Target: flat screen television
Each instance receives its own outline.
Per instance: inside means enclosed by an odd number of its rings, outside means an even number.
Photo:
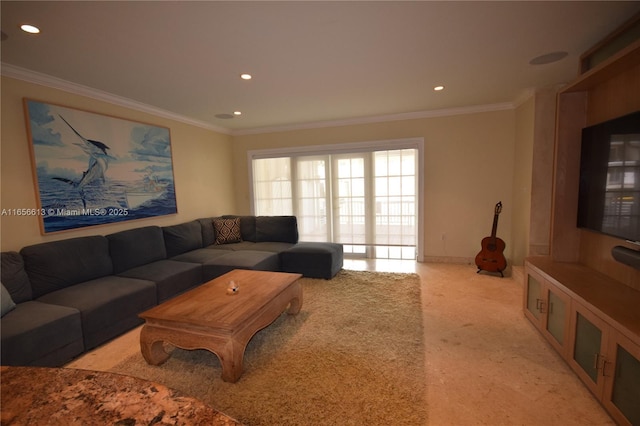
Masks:
[[[582,136],[577,226],[636,243],[640,245],[640,111],[584,128],[582,132]]]

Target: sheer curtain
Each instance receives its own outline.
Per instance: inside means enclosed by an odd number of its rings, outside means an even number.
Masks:
[[[346,256],[395,259],[416,259],[419,227],[419,150],[415,148],[358,150],[350,153],[343,147],[339,152],[305,153],[282,153],[278,156],[254,156],[251,160],[253,191],[253,210],[256,215],[295,215],[298,219],[300,241],[334,241],[344,244]]]

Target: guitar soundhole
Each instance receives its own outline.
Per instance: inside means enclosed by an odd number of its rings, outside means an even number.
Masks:
[[[496,251],[497,248],[495,244],[488,244],[487,247],[488,250],[491,251]]]

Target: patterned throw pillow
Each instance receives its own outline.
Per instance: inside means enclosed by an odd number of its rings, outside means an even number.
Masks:
[[[236,243],[242,241],[240,230],[240,218],[235,218],[231,219],[214,219],[213,222],[216,234],[215,244],[219,244]]]

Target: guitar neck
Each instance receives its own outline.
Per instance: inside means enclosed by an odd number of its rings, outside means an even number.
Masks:
[[[495,239],[497,231],[498,219],[498,214],[495,214],[494,217],[491,236],[494,240]]]

